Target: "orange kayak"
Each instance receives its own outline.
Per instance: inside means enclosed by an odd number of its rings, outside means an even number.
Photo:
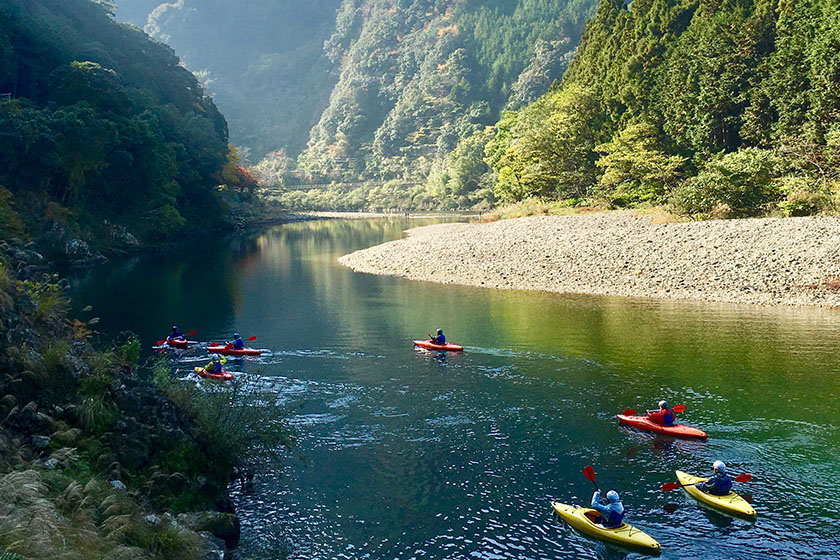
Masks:
[[[177,348],[183,349],[187,348],[191,344],[198,344],[198,341],[192,341],[184,339],[177,339],[179,340],[166,341],[166,345],[167,344],[172,347]]]
[[[707,439],[707,434],[702,430],[679,424],[671,426],[662,426],[651,421],[645,416],[632,416],[620,414],[617,417],[620,423],[632,426],[641,430],[654,432],[678,437]]]
[[[261,350],[250,348],[236,349],[227,347],[227,345],[211,345],[207,347],[207,351],[211,353],[215,353],[223,355],[242,356],[258,356],[261,354]]]
[[[224,371],[220,373],[211,373],[207,372],[204,368],[200,367],[193,367],[196,374],[203,378],[218,380],[223,380],[228,381],[234,379],[234,376],[230,372]]]
[[[445,351],[463,351],[463,347],[455,344],[447,343],[443,345],[439,345],[434,343],[429,340],[414,340],[413,343],[417,346],[423,348],[432,350]]]

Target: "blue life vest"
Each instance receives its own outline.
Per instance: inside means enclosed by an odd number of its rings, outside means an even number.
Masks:
[[[244,341],[240,338],[233,340],[233,348],[239,350],[243,349],[244,347]]]
[[[711,477],[701,485],[701,489],[706,492],[713,495],[722,496],[728,495],[733,485],[732,480],[728,475],[717,473]]]

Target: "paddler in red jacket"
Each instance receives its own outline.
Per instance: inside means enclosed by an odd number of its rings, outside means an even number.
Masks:
[[[659,402],[659,410],[647,410],[647,417],[651,422],[663,426],[673,426],[675,423],[675,416],[673,412],[666,401],[663,400]]]

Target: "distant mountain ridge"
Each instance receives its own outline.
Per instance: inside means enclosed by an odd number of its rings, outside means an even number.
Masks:
[[[145,31],[171,45],[207,83],[230,123],[232,142],[252,149],[255,160],[279,148],[292,157],[302,152],[300,163],[311,181],[353,181],[361,179],[424,181],[434,166],[463,140],[497,121],[503,107],[517,108],[544,93],[552,82],[560,78],[575,49],[587,17],[593,13],[596,0],[382,0],[242,1],[233,9],[223,0],[184,0],[156,5],[148,0],[122,0],[117,17],[134,18],[148,9]]]

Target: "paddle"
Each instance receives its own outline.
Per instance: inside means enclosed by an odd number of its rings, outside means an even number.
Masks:
[[[671,491],[681,487],[693,486],[700,483],[705,481],[701,481],[699,482],[683,485],[678,482],[663,483],[661,490],[666,492]],[[738,482],[749,482],[752,478],[752,474],[743,474],[734,478],[733,481]]]
[[[165,339],[157,341],[157,346],[161,346],[167,342],[167,339]],[[194,330],[187,334],[187,336],[191,336],[196,334],[196,332],[198,331]]]
[[[675,413],[683,413],[687,407],[681,404],[674,406],[671,410]],[[635,410],[627,408],[623,411],[623,415],[630,416],[636,415],[639,413]]]
[[[591,465],[587,465],[583,470],[583,473],[588,480],[594,484],[596,490],[600,492],[600,490],[595,481],[595,476],[593,467]]]

